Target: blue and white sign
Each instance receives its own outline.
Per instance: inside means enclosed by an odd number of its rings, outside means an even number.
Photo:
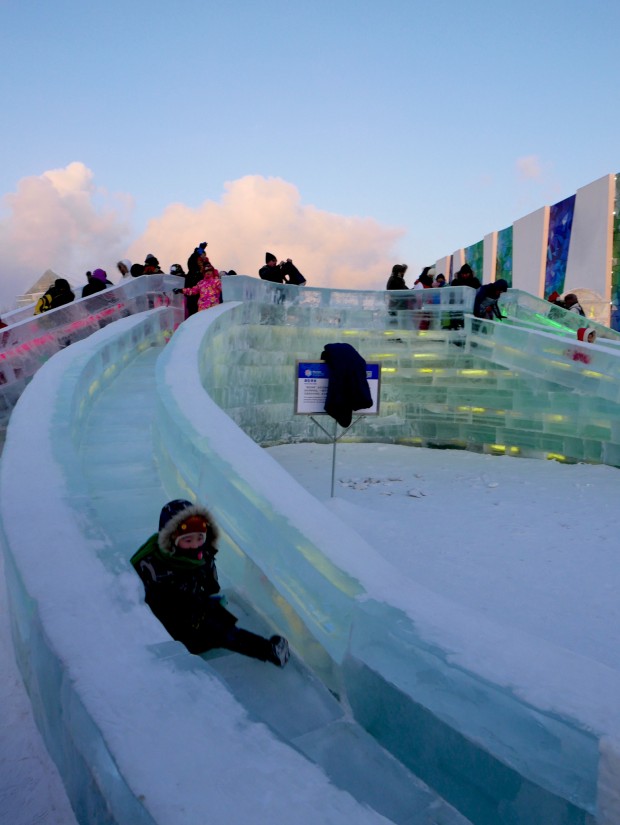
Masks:
[[[295,414],[315,415],[326,414],[324,408],[329,380],[329,366],[323,361],[301,362],[297,362]],[[355,411],[355,415],[375,415],[379,413],[380,378],[380,363],[366,363],[366,373],[373,404],[369,409]]]

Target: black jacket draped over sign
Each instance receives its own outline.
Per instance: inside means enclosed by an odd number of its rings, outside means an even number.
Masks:
[[[373,403],[366,375],[366,362],[352,345],[344,343],[326,344],[320,358],[329,366],[329,379],[327,396],[324,408],[326,413],[336,420],[343,428],[351,425],[353,411],[371,408]]]

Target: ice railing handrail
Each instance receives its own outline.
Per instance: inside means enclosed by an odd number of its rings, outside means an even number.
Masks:
[[[552,381],[581,393],[593,395],[620,404],[620,350],[614,346],[591,344],[551,333],[547,331],[504,324],[500,321],[487,321],[470,316],[465,319],[467,348],[478,356],[510,369],[514,369]]]
[[[452,321],[461,322],[463,317],[473,312],[476,290],[467,286],[435,288],[420,290],[365,290],[327,289],[276,284],[247,276],[230,276],[222,279],[224,301],[248,301],[279,306],[286,310],[292,307],[313,308],[316,312],[316,321],[328,320],[331,315],[339,314],[339,322],[363,325],[367,328],[427,328],[432,329],[449,328]],[[620,333],[593,320],[585,318],[518,289],[511,289],[500,297],[500,308],[512,324],[547,327],[547,331],[569,336],[585,325],[596,329],[599,338],[612,345],[620,340]]]
[[[183,282],[177,276],[161,275],[150,275],[125,281],[114,287],[35,316],[29,311],[17,322],[0,331],[0,435],[4,431],[13,408],[24,388],[42,364],[57,352],[75,341],[81,340],[115,320],[162,305],[173,305],[176,309],[178,324],[183,320],[183,299],[171,291]]]
[[[604,338],[610,341],[620,341],[620,333],[600,323],[565,309],[521,290],[512,288],[502,295],[499,303],[502,311],[510,319],[517,322],[532,322],[548,326],[561,333],[575,332],[582,327],[594,328],[600,338]]]
[[[243,322],[243,306],[223,306],[185,323],[158,362],[158,408],[156,423],[159,467],[182,489],[215,507],[230,551],[220,562],[232,582],[251,582],[254,595],[265,592],[254,604],[287,633],[299,654],[334,690],[345,690],[357,719],[414,771],[434,784],[423,763],[407,752],[403,742],[423,742],[428,763],[432,763],[433,737],[444,735],[447,728],[469,743],[462,752],[474,762],[483,755],[501,775],[502,765],[526,781],[590,812],[595,809],[599,736],[620,733],[616,701],[610,699],[620,687],[618,674],[547,644],[504,629],[487,627],[484,619],[452,606],[453,624],[439,628],[432,605],[441,599],[387,571],[381,574],[392,581],[389,606],[362,585],[364,567],[385,566],[368,545],[339,522],[271,460],[209,397],[200,380],[201,363],[209,357],[209,341],[221,325]],[[526,671],[538,657],[552,667],[545,677],[556,683],[547,697],[521,683],[520,666]],[[504,662],[504,687],[492,684],[493,672],[484,666],[499,648],[516,650],[510,663]],[[389,728],[392,722],[378,719],[377,710],[395,701],[399,708],[398,731]],[[588,718],[575,719],[574,696],[589,697]],[[591,675],[596,670],[606,684],[593,701]],[[459,802],[448,788],[434,786],[458,809]],[[554,744],[550,754],[540,738],[541,729]],[[411,589],[417,591],[417,609],[411,615]],[[566,670],[570,671],[570,690],[566,693]],[[441,683],[441,692],[428,687]],[[566,696],[566,703],[550,697]]]
[[[469,287],[439,288],[424,290],[376,290],[328,289],[309,286],[300,287],[286,284],[281,285],[248,276],[230,276],[222,278],[223,296],[225,301],[249,301],[270,304],[296,305],[306,307],[341,309],[416,312],[422,310],[429,313],[452,312],[471,312],[476,292]]]
[[[176,311],[171,307],[126,318],[107,328],[80,347],[67,348],[45,366],[49,379],[26,386],[22,403],[17,405],[0,466],[0,535],[6,559],[5,567],[15,654],[33,704],[34,714],[48,749],[59,770],[80,821],[96,822],[104,810],[106,822],[134,825],[156,825],[125,779],[100,718],[96,720],[72,674],[72,656],[114,656],[118,651],[106,648],[106,634],[97,639],[97,652],[80,649],[79,636],[68,651],[63,645],[64,633],[46,623],[47,600],[74,602],[73,596],[61,596],[49,585],[41,586],[41,578],[32,573],[46,561],[38,557],[42,547],[50,545],[50,527],[69,506],[76,513],[73,523],[63,522],[62,529],[66,546],[53,563],[66,566],[66,580],[75,582],[80,568],[80,590],[100,587],[104,576],[96,561],[97,549],[107,541],[96,524],[81,473],[75,440],[97,396],[115,379],[119,363],[132,358],[146,346],[164,343],[177,324]],[[36,501],[36,516],[26,539],[19,525],[21,508],[30,509],[32,500]],[[33,404],[38,409],[41,424],[33,431],[29,424]]]

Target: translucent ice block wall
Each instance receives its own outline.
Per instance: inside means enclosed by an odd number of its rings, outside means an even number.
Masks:
[[[89,349],[68,348],[47,365],[47,380],[28,388],[16,413],[2,458],[0,516],[12,631],[16,657],[33,705],[34,716],[65,784],[78,820],[85,823],[131,823],[153,825],[153,819],[124,779],[111,743],[114,738],[93,715],[91,683],[90,702],[84,702],[85,685],[84,669],[109,660],[112,672],[123,647],[105,631],[115,623],[115,611],[122,615],[115,578],[109,579],[96,558],[107,542],[93,515],[93,507],[83,477],[76,443],[94,401],[113,382],[123,367],[145,349],[162,346],[170,337],[176,324],[176,312],[170,307],[124,319],[91,339]],[[110,692],[98,703],[105,714],[113,714],[114,699]],[[89,620],[84,613],[84,604],[102,611]],[[96,690],[106,691],[103,679]],[[62,586],[69,588],[61,595]]]
[[[596,329],[599,336],[603,336],[606,340],[620,342],[620,333],[607,327],[589,318],[585,318],[577,313],[571,312],[540,298],[518,289],[510,289],[507,293],[503,294],[501,300],[502,313],[511,321],[527,326],[545,327],[548,332],[571,333],[575,334],[578,329],[585,326]]]
[[[293,307],[296,325],[287,331],[288,308],[285,300],[224,306],[184,323],[158,364],[157,456],[170,491],[207,501],[215,507],[224,533],[221,569],[251,594],[254,605],[287,633],[296,649],[336,693],[345,693],[357,719],[398,758],[476,823],[528,822],[534,810],[545,823],[592,823],[596,807],[600,738],[617,734],[619,720],[613,697],[620,688],[617,675],[536,640],[485,625],[484,620],[453,607],[408,581],[406,588],[361,539],[338,522],[239,431],[223,410],[252,409],[243,427],[263,434],[268,442],[305,436],[296,429],[292,408],[295,357],[318,358],[322,344],[350,339],[370,361],[376,355],[368,350],[386,341],[372,306],[365,331],[363,314],[351,295],[347,319],[356,318],[357,328],[340,328],[340,310],[329,314],[329,297],[324,295],[320,329],[316,317],[303,327],[300,303]],[[471,360],[463,333],[398,329],[402,354],[391,356],[396,364],[423,351],[433,359]],[[546,690],[534,690],[521,679],[534,660],[546,661]],[[500,684],[494,684],[492,662],[503,649],[514,652]],[[562,398],[566,391],[550,382],[538,382],[548,397]],[[373,592],[375,570],[389,602]],[[387,435],[379,418],[372,427],[379,438]],[[516,382],[515,375],[500,369],[508,388]],[[596,708],[593,717],[581,717],[579,707]],[[459,381],[459,366],[441,367]],[[390,391],[406,393],[407,377]],[[576,694],[565,696],[566,673]],[[270,324],[275,316],[283,325]]]
[[[509,292],[514,324],[475,321],[468,312],[474,291],[468,287],[424,291],[425,310],[390,309],[396,293],[362,293],[277,287],[252,278],[224,279],[225,297],[251,298],[240,307],[234,325],[222,318],[210,328],[208,350],[200,365],[202,379],[212,398],[257,442],[266,445],[298,440],[321,440],[324,436],[308,416],[293,416],[295,360],[318,360],[326,342],[349,341],[369,361],[382,362],[381,416],[364,418],[348,433],[347,439],[461,448],[486,452],[573,461],[593,461],[620,465],[618,419],[620,408],[611,391],[597,390],[606,383],[617,387],[615,379],[593,375],[616,369],[618,348],[615,340],[599,338],[600,345],[580,344],[571,327],[519,325],[516,319],[519,313],[531,318],[538,303],[541,311],[553,309],[552,305],[521,293],[516,303]],[[499,357],[491,346],[495,339],[505,342]],[[560,310],[567,323],[574,323],[575,314]]]
[[[172,289],[183,282],[175,276],[155,275],[129,279],[114,287],[34,317],[34,305],[6,314],[4,320],[10,326],[0,331],[0,443],[2,442],[11,411],[24,388],[41,365],[47,361],[52,355],[70,344],[87,337],[115,320],[162,305],[170,305],[176,309],[176,324],[183,320],[183,298],[173,294]]]

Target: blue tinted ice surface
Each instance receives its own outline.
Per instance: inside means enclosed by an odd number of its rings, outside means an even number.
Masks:
[[[343,708],[314,675],[294,660],[286,671],[233,656],[203,662],[172,641],[144,605],[140,582],[128,565],[129,556],[154,528],[166,493],[157,483],[158,470],[149,449],[155,401],[154,364],[173,324],[172,312],[163,309],[140,319],[132,318],[60,354],[44,368],[24,394],[14,415],[2,465],[13,468],[2,514],[11,568],[9,582],[13,603],[15,644],[37,715],[63,777],[80,821],[138,823],[220,820],[290,822],[291,809],[299,822],[380,822],[382,811],[399,814],[393,821],[464,823],[462,818],[350,720],[343,727],[369,754],[350,772],[330,763],[340,741],[332,722],[343,719]],[[33,533],[24,542],[20,507],[27,496],[44,499]],[[38,429],[33,427],[31,404],[35,392],[39,409],[48,412]],[[250,613],[244,617],[265,632],[276,629]],[[398,800],[380,794],[382,775]],[[297,741],[310,733],[316,738],[306,746]],[[321,728],[331,747],[318,745]],[[243,793],[239,793],[238,775],[243,774]]]

